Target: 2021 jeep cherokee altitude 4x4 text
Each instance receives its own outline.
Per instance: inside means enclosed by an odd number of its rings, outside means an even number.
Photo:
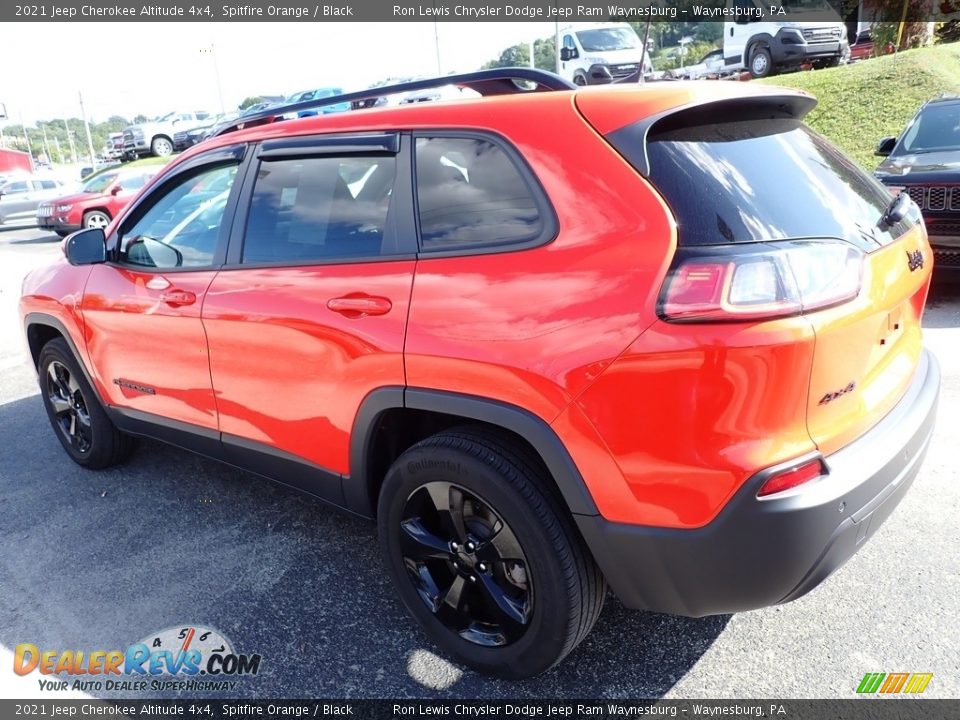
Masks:
[[[83,467],[104,468],[126,458],[134,435],[149,435],[276,479],[378,522],[385,565],[405,606],[440,649],[474,668],[514,679],[539,673],[566,657],[597,621],[608,585],[628,607],[694,616],[732,612],[789,601],[811,590],[871,537],[909,489],[930,439],[939,385],[938,364],[922,347],[920,323],[930,278],[931,253],[917,209],[905,196],[897,200],[801,121],[815,100],[792,91],[716,83],[576,90],[558,77],[527,70],[494,70],[436,81],[474,88],[486,97],[276,121],[268,110],[189,150],[162,172],[108,229],[76,232],[64,242],[66,260],[32,273],[24,282],[21,311],[47,414],[67,454]]]

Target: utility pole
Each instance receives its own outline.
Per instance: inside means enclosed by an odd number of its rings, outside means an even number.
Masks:
[[[91,166],[95,166],[95,156],[91,134],[85,111],[85,109],[82,97],[82,93],[78,92],[79,102],[80,102],[81,112],[86,134]]]
[[[48,163],[52,163],[52,155],[49,147],[48,140],[46,132],[45,127],[42,123],[38,123],[41,129],[42,133],[45,152]]]
[[[222,91],[219,69],[214,42],[213,44],[212,40],[208,50],[201,48],[200,52],[203,54],[209,52],[212,58],[219,101],[221,114],[225,114],[225,108]]]
[[[437,73],[438,77],[443,75],[442,70],[440,51],[438,25],[437,21],[434,21],[434,33],[435,49],[437,69]]]
[[[644,71],[645,61],[649,59],[648,45],[649,35],[652,20],[648,19],[645,25],[645,28],[643,40],[643,47],[639,81],[640,85],[644,83]],[[652,60],[650,60],[651,68],[652,70]]]
[[[529,43],[529,65],[532,70],[536,67],[535,62],[535,40],[531,40]]]
[[[54,144],[57,152],[58,160],[58,164],[63,165],[64,163],[63,156],[60,145],[58,137],[54,136]]]
[[[560,30],[559,21],[555,21],[555,72],[560,75],[561,67],[561,59],[560,54],[561,50],[560,39]]]
[[[32,156],[32,149],[27,131],[26,125],[24,121],[22,113],[20,115],[21,125],[24,137],[26,144],[28,154]]]
[[[68,122],[66,118],[64,118],[64,124],[70,148],[71,154],[71,163],[75,163],[78,161],[78,157],[76,151],[73,135],[69,127]]]

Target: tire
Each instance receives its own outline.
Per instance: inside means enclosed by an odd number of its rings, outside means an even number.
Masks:
[[[479,672],[507,679],[520,679],[540,674],[563,660],[587,635],[602,610],[607,585],[561,501],[551,490],[551,481],[539,463],[507,436],[478,428],[462,427],[439,433],[410,447],[393,463],[384,480],[378,503],[378,525],[384,564],[404,604],[431,640],[447,654]]]
[[[587,82],[586,77],[582,74],[576,74],[573,79],[574,84],[578,86],[586,86]]]
[[[103,211],[94,210],[86,212],[83,216],[82,225],[84,229],[99,228],[105,229],[111,221],[110,215]]]
[[[40,353],[38,367],[41,396],[49,419],[55,433],[69,456],[78,464],[89,469],[103,469],[120,463],[128,458],[134,447],[133,438],[119,431],[109,419],[85,377],[65,340],[58,338],[45,344]]]
[[[770,51],[764,47],[755,47],[750,54],[750,63],[749,68],[751,76],[756,79],[766,77],[771,74],[772,68],[772,61]]]
[[[61,238],[66,238],[70,233],[69,231],[59,230],[54,230],[55,234],[59,236]]]
[[[167,157],[173,153],[173,145],[170,139],[163,136],[154,137],[151,143],[151,151],[153,155],[160,157]]]

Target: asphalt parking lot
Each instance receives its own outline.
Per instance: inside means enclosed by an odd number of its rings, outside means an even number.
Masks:
[[[692,619],[625,611],[612,597],[591,636],[557,669],[521,684],[489,680],[441,659],[406,617],[389,584],[379,558],[374,526],[331,510],[291,490],[155,442],[143,442],[134,458],[122,468],[94,473],[77,468],[62,451],[47,422],[23,345],[15,306],[24,273],[59,253],[57,238],[34,231],[0,232],[0,697],[41,697],[36,674],[20,678],[11,671],[14,646],[26,642],[57,650],[122,648],[164,628],[196,623],[221,630],[240,652],[262,654],[260,674],[242,679],[228,696],[268,698],[290,697],[573,698],[601,697],[734,698],[850,697],[866,672],[932,672],[926,697],[960,697],[960,472],[960,286],[935,285],[925,323],[927,343],[940,358],[943,380],[938,429],[919,479],[896,512],[858,555],[814,593],[788,605],[732,616]],[[141,697],[139,693],[103,691],[91,695]]]

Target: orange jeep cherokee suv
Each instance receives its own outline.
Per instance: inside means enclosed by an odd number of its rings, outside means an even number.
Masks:
[[[792,91],[731,83],[685,83],[576,89],[552,74],[514,68],[376,89],[381,94],[455,83],[485,97],[283,120],[282,114],[369,97],[356,93],[283,107],[241,120],[174,160],[107,229],[80,230],[64,242],[65,260],[34,272],[24,282],[20,309],[52,430],[74,462],[95,470],[125,460],[137,435],[154,437],[284,483],[378,522],[385,566],[406,608],[437,647],[472,668],[514,679],[541,673],[569,654],[597,621],[608,585],[627,607],[692,616],[735,612],[794,600],[819,584],[872,536],[909,489],[931,437],[939,386],[938,365],[921,344],[921,320],[933,261],[919,212],[906,194],[896,198],[802,122],[815,99]]]

